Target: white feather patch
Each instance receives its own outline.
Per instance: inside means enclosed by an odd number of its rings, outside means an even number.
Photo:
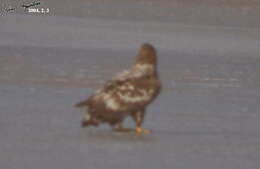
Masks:
[[[133,85],[129,85],[128,88],[128,90],[134,90],[135,89]]]
[[[152,71],[154,68],[155,67],[151,64],[136,64],[134,67],[134,69],[136,69],[143,72],[146,71]]]
[[[117,103],[115,99],[113,97],[112,98],[110,94],[104,94],[103,97],[105,103],[107,108],[114,110],[118,110],[120,107],[119,103]]]
[[[90,120],[90,115],[87,113],[84,117],[85,122],[86,121]]]
[[[118,88],[121,90],[126,90],[128,88],[126,86],[122,86]]]
[[[121,99],[126,102],[135,103],[137,102],[148,101],[150,100],[152,95],[148,94],[145,90],[140,90],[138,91],[142,94],[141,95],[133,96],[130,95],[130,92],[127,92],[127,93],[123,95],[124,94],[118,93],[118,94],[120,98]]]

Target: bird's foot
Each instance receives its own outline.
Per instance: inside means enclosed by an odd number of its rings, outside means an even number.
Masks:
[[[141,128],[142,127],[136,127],[135,132],[138,134],[149,134],[152,132],[150,130]]]

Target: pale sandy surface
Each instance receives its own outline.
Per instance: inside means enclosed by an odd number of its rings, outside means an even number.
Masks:
[[[257,169],[260,165],[260,122],[259,106],[260,94],[260,56],[260,32],[255,21],[255,26],[250,26],[250,19],[247,24],[237,26],[226,24],[211,26],[198,19],[196,24],[189,22],[178,22],[165,20],[163,23],[149,16],[140,20],[125,15],[118,19],[112,14],[106,17],[92,16],[76,17],[77,11],[69,16],[62,14],[62,9],[57,4],[57,16],[31,16],[14,13],[0,18],[0,153],[0,169],[70,169],[74,168],[103,169],[156,169],[160,168],[171,169]],[[111,132],[107,126],[89,130],[80,128],[80,122],[84,112],[71,107],[75,102],[88,96],[115,73],[132,63],[139,45],[146,41],[151,42],[158,49],[159,59],[159,70],[163,85],[163,91],[159,98],[149,107],[144,127],[152,130],[152,134],[147,136],[137,136],[133,134],[116,134]],[[132,126],[132,122],[128,120],[125,125]],[[104,11],[113,12],[109,7]]]

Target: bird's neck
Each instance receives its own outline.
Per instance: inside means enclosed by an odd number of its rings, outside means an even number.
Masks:
[[[134,68],[136,71],[144,73],[146,75],[155,75],[157,74],[156,70],[156,66],[154,64],[146,63],[136,63],[135,65],[134,63]]]

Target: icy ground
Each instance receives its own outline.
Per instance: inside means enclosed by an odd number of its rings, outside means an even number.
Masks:
[[[167,169],[257,169],[260,165],[260,111],[260,71],[259,67],[260,61],[260,33],[259,29],[204,26],[187,24],[161,23],[156,22],[122,21],[106,19],[62,17],[25,16],[16,14],[0,18],[0,152],[0,169],[70,169],[74,168],[101,169],[156,169],[160,168]],[[74,103],[88,96],[114,74],[134,62],[135,55],[139,45],[146,41],[153,43],[158,50],[160,75],[163,85],[163,91],[159,98],[149,107],[144,127],[152,130],[152,134],[148,135],[122,134],[111,132],[107,125],[97,129],[82,129],[79,124],[85,111],[73,108]],[[127,119],[126,126],[134,125],[131,121]]]

